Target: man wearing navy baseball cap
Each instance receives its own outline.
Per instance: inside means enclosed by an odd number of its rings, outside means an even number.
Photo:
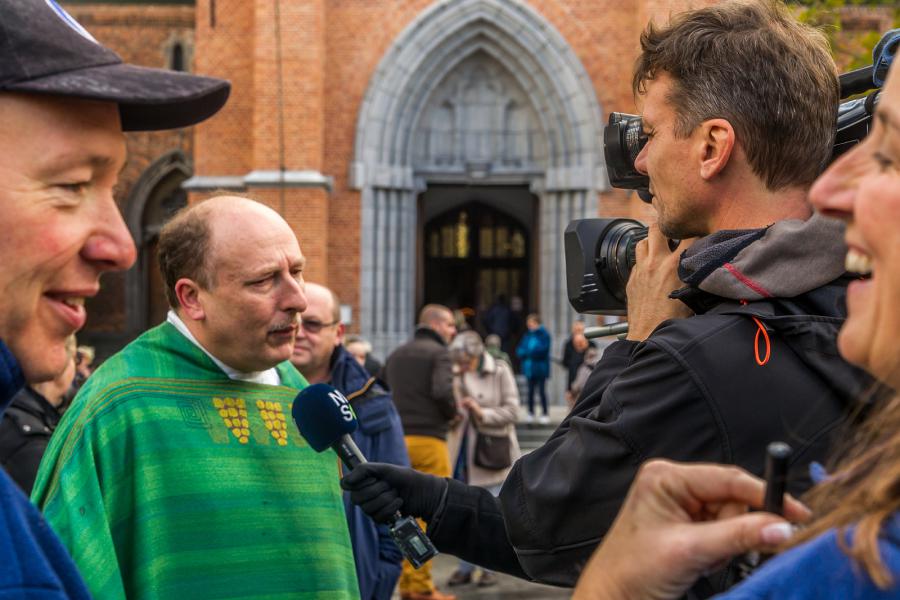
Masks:
[[[189,126],[210,117],[224,105],[230,90],[228,81],[124,64],[116,54],[101,45],[53,0],[0,0],[0,210],[4,216],[0,231],[0,412],[23,384],[51,379],[67,364],[66,340],[86,323],[84,300],[97,294],[102,272],[127,269],[135,260],[135,248],[115,203],[113,190],[126,157],[123,131],[156,130]],[[0,586],[5,596],[86,599],[89,595],[70,557],[35,509],[5,474],[0,471]]]

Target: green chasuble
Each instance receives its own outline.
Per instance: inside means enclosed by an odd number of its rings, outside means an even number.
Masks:
[[[130,599],[189,600],[235,598],[272,598],[342,599],[358,597],[356,573],[339,484],[339,463],[332,451],[317,455],[299,435],[290,415],[292,400],[306,382],[287,361],[277,367],[283,386],[272,386],[230,380],[209,357],[167,322],[145,333],[101,366],[88,380],[57,429],[42,462],[32,497],[73,557],[92,594],[99,600]]]

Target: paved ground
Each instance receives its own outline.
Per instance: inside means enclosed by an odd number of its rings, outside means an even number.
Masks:
[[[446,583],[457,564],[457,559],[449,555],[440,555],[435,558],[432,570],[435,582],[441,591],[455,594],[459,600],[479,599],[484,600],[497,600],[513,598],[517,600],[559,600],[571,598],[571,590],[531,583],[508,575],[498,574],[498,584],[487,588],[480,588],[474,584],[448,588]],[[394,598],[399,599],[399,593],[395,592]]]
[[[557,600],[571,598],[571,590],[533,583],[503,574],[498,574],[498,584],[487,588],[480,588],[474,584],[450,588],[445,584],[458,564],[458,558],[443,554],[434,559],[432,571],[435,583],[442,592],[455,594],[459,600],[479,599],[484,600],[496,600],[513,598],[517,600]],[[543,430],[543,437],[549,436],[553,429],[568,413],[567,406],[550,406],[551,426],[538,428]],[[520,421],[524,420],[526,412],[523,407],[520,411]],[[395,591],[394,599],[399,600],[399,592]]]

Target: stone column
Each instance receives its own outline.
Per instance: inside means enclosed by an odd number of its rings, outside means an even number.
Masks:
[[[409,338],[415,325],[414,299],[417,217],[416,191],[408,169],[397,169],[407,177],[401,176],[402,182],[381,181],[387,185],[364,185],[361,196],[362,228],[368,234],[361,236],[360,333],[372,343],[374,354],[383,359],[395,348]]]
[[[578,316],[569,303],[566,290],[564,240],[564,231],[571,220],[596,216],[597,196],[589,187],[547,190],[539,194],[540,299],[540,313],[545,327],[552,337],[551,355],[552,359],[551,376],[547,390],[550,403],[562,404],[566,381],[565,370],[556,363],[561,358],[562,344],[569,335],[571,324]]]

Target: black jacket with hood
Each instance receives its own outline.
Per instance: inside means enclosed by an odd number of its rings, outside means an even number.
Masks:
[[[664,322],[643,342],[619,341],[609,346],[593,371],[577,404],[544,446],[521,458],[514,466],[497,501],[482,491],[451,480],[438,513],[429,523],[428,533],[439,549],[490,568],[547,583],[572,586],[589,557],[611,525],[641,464],[651,458],[736,464],[762,476],[766,445],[779,439],[794,447],[788,490],[796,494],[810,487],[807,464],[826,459],[834,434],[870,380],[838,356],[835,337],[845,315],[842,228],[837,222],[816,216],[807,221],[782,221],[760,230],[721,231],[700,240],[681,256],[679,276],[688,286],[672,293],[696,311],[694,317]],[[708,584],[712,590],[722,589],[727,583],[722,574]]]

